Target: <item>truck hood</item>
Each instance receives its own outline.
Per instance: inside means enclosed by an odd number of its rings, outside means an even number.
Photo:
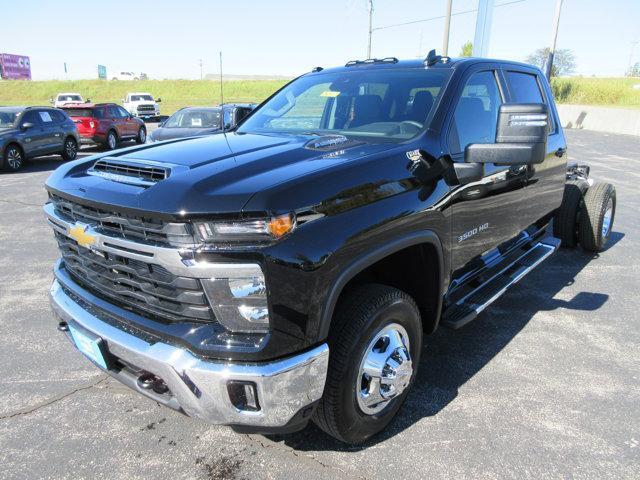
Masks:
[[[46,183],[48,189],[85,199],[89,202],[111,205],[153,213],[163,217],[179,218],[187,215],[191,217],[209,217],[219,215],[238,215],[256,192],[263,193],[274,186],[323,170],[328,169],[394,148],[393,143],[368,143],[349,141],[328,147],[314,148],[310,145],[317,137],[309,136],[227,133],[185,140],[125,149],[108,154],[97,156],[63,165],[54,172]],[[170,177],[149,187],[143,187],[118,182],[89,174],[88,170],[98,158],[115,158],[121,161],[147,161],[171,167]],[[252,211],[269,211],[253,204]],[[305,205],[291,205],[290,210],[301,208]]]

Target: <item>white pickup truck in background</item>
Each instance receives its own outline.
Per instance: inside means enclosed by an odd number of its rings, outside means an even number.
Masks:
[[[54,108],[59,108],[65,105],[74,104],[79,104],[86,103],[82,96],[78,93],[72,93],[60,93],[50,99],[50,102]],[[85,101],[88,103],[90,102],[90,98]]]
[[[133,116],[145,119],[158,117],[160,115],[160,111],[158,103],[161,102],[161,98],[154,99],[150,93],[140,92],[135,93],[128,93],[123,100],[123,106]]]

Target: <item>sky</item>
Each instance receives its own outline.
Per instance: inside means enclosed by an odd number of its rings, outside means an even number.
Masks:
[[[218,73],[218,52],[223,51],[223,72],[232,74],[296,76],[318,66],[327,67],[366,57],[368,21],[367,0],[324,0],[315,2],[304,0],[109,0],[105,2],[88,1],[0,0],[0,11],[4,19],[0,33],[0,52],[30,55],[33,80],[97,78],[97,64],[107,65],[108,73],[122,70],[147,73],[150,78],[200,78],[199,58],[203,60],[205,73]],[[576,75],[623,76],[631,60],[640,62],[640,42],[633,48],[631,43],[640,41],[640,0],[564,0],[556,48],[572,50],[576,58]],[[514,0],[495,0],[489,57],[522,61],[535,50],[549,45],[556,0],[524,0],[500,6]],[[372,54],[376,57],[394,56],[400,58],[424,57],[431,48],[441,49],[445,21],[436,20],[374,31]],[[447,0],[374,0],[374,28],[444,15]],[[449,54],[456,57],[465,41],[473,40],[476,14],[463,12],[476,9],[478,0],[453,0]],[[68,75],[64,73],[64,62],[68,64]]]

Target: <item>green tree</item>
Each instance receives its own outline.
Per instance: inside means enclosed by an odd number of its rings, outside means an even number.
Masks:
[[[467,41],[462,47],[459,56],[462,57],[470,57],[472,56],[473,48],[473,44],[471,41]]]
[[[575,70],[575,57],[572,51],[568,49],[560,49],[555,51],[551,75],[554,76],[563,76],[572,74]],[[525,61],[542,69],[543,69],[549,54],[549,47],[539,49],[527,57]]]
[[[638,62],[629,68],[629,69],[626,74],[626,76],[631,77],[640,77],[640,62]]]

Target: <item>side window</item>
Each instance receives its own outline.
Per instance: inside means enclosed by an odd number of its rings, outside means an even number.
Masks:
[[[118,109],[114,106],[109,106],[108,108],[107,106],[108,117],[111,118],[119,118],[120,116]]]
[[[477,143],[495,143],[498,110],[502,100],[494,71],[482,71],[474,74],[467,80],[455,110],[449,136],[449,145],[452,153],[458,153],[463,151],[467,145]]]
[[[54,123],[52,117],[49,110],[42,110],[38,112],[42,126],[50,126]]]
[[[59,111],[55,110],[50,110],[49,113],[54,123],[59,124],[60,124],[65,122],[66,118],[65,114]]]
[[[27,123],[31,123],[35,125],[41,125],[41,123],[39,117],[38,112],[32,110],[25,113],[22,118],[21,123],[22,124]]]
[[[106,109],[102,108],[94,108],[92,112],[92,115],[94,118],[101,119],[105,118],[104,111]]]
[[[512,71],[507,71],[507,78],[510,91],[515,103],[544,103],[544,101],[536,76],[532,74]]]
[[[118,105],[117,109],[121,118],[127,118],[129,117],[129,113],[122,107],[119,107]]]

